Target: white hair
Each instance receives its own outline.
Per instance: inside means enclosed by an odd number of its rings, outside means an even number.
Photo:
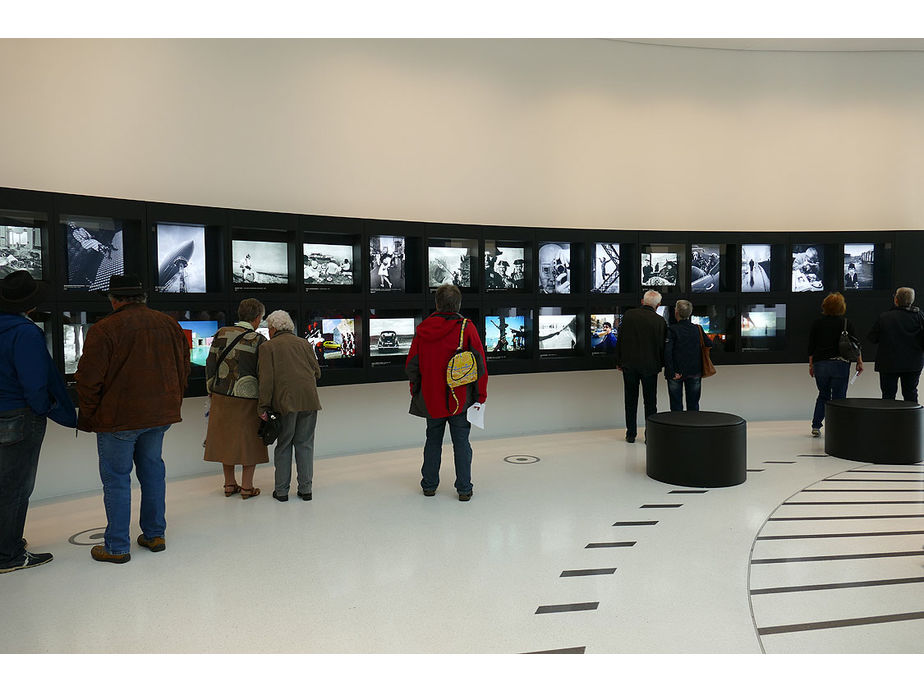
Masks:
[[[915,293],[914,289],[907,287],[899,287],[895,293],[895,301],[898,307],[909,307],[914,303],[915,297]]]
[[[285,311],[281,310],[277,310],[267,315],[266,320],[267,326],[277,331],[277,332],[282,331],[295,332],[295,327],[293,321],[289,314]]]
[[[662,296],[659,292],[652,290],[647,290],[642,299],[642,303],[651,307],[656,308],[660,305]]]

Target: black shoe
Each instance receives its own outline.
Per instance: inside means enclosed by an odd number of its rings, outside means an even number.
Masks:
[[[636,438],[636,436],[634,436],[626,435],[625,439],[627,443],[634,443]]]
[[[436,492],[436,489],[423,489],[423,494],[428,497],[430,497],[435,496]]]
[[[305,493],[297,492],[297,496],[303,500],[304,501],[311,501],[312,499],[312,494],[311,492]]]
[[[472,492],[468,492],[470,493],[461,493],[458,495],[459,501],[465,502],[470,500],[472,497]]]
[[[26,551],[23,561],[18,565],[0,568],[0,573],[6,573],[38,566],[49,562],[53,560],[53,555],[50,553],[40,553],[36,554]]]
[[[275,491],[273,491],[272,496],[272,497],[278,501],[283,502],[287,502],[288,500],[288,495],[280,495]]]

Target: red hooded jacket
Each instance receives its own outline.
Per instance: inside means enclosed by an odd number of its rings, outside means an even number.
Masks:
[[[406,372],[409,378],[412,398],[410,409],[410,414],[431,418],[446,418],[453,415],[456,405],[446,381],[446,371],[449,361],[458,349],[463,316],[457,313],[437,313],[432,314],[417,327],[406,362]],[[468,385],[452,388],[459,402],[458,413],[463,413],[475,402],[483,403],[486,399],[488,377],[484,349],[476,327],[470,319],[465,325],[463,349],[474,352],[478,372],[478,380]]]

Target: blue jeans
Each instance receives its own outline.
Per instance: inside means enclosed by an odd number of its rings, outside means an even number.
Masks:
[[[105,549],[112,554],[130,553],[131,485],[131,473],[133,465],[141,488],[140,526],[143,533],[149,539],[165,536],[165,466],[162,457],[162,443],[168,426],[97,434],[100,476],[103,486],[104,504],[107,517],[107,527],[105,533]]]
[[[902,396],[904,401],[918,403],[918,392],[917,390],[921,371],[913,371],[911,372],[894,372],[888,373],[880,372],[880,387],[883,399],[889,399],[894,400],[896,397],[899,379],[901,382]]]
[[[40,450],[46,430],[47,417],[35,415],[30,408],[0,411],[0,567],[10,567],[22,564],[25,557],[23,535],[29,500],[34,487]]]
[[[447,421],[449,425],[453,448],[456,475],[455,488],[459,494],[467,494],[472,492],[471,474],[472,450],[469,441],[471,426],[465,412],[451,417],[439,419],[427,418],[426,441],[424,449],[424,460],[421,472],[422,476],[421,487],[426,490],[436,489],[439,484],[439,472],[441,461],[442,444]]]
[[[651,415],[657,412],[657,381],[659,373],[644,375],[636,369],[629,367],[623,367],[624,397],[627,437],[635,438],[637,434],[637,416],[639,389],[641,385],[646,420]]]
[[[701,376],[688,376],[679,380],[669,379],[667,382],[670,401],[670,411],[683,411],[683,393],[686,392],[687,407],[687,411],[699,411],[699,403],[701,392],[701,384],[702,380]]]
[[[814,363],[814,376],[818,392],[812,422],[812,429],[820,429],[825,415],[825,405],[827,401],[846,398],[848,384],[850,364],[846,361],[834,360],[822,360]]]

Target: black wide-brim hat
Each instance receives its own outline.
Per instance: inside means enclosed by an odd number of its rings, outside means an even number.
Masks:
[[[139,277],[133,274],[125,274],[123,275],[111,275],[109,282],[109,287],[107,293],[113,296],[136,296],[146,293]]]
[[[36,307],[45,300],[50,291],[50,286],[47,282],[35,280],[27,270],[19,270],[9,274],[0,281],[0,312],[6,312],[21,313]]]

